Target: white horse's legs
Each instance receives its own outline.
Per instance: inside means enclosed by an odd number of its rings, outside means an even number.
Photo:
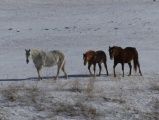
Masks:
[[[62,65],[60,64],[61,65],[58,64],[57,70],[57,74],[54,80],[57,80],[59,75],[60,71]]]
[[[38,80],[42,80],[42,77],[40,75],[40,69],[37,69],[38,76]]]
[[[63,65],[62,67],[63,68],[61,68],[65,75],[65,79],[68,79],[67,72],[66,74],[65,67],[65,61]]]
[[[35,65],[35,66],[37,70],[38,76],[38,80],[42,80],[42,77],[40,75],[40,71],[42,68],[42,66],[39,66]]]
[[[68,78],[67,74],[65,70],[65,61],[64,61],[62,62],[61,62],[57,64],[58,66],[57,70],[57,74],[54,80],[57,80],[61,69],[64,73],[65,75],[66,80]]]

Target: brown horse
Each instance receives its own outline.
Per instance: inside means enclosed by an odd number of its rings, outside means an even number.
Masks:
[[[116,77],[115,68],[118,63],[121,63],[122,64],[123,78],[124,76],[124,63],[128,63],[130,69],[129,73],[128,77],[129,76],[131,75],[131,71],[132,67],[131,62],[133,59],[135,73],[137,71],[137,67],[138,65],[140,75],[142,76],[142,74],[140,68],[140,64],[138,58],[138,53],[136,49],[136,48],[131,47],[127,47],[124,49],[120,48],[122,47],[115,46],[111,47],[109,45],[109,51],[110,59],[112,60],[114,57],[114,67],[113,65],[114,71],[114,77]]]
[[[99,77],[101,75],[101,71],[102,67],[101,68],[101,63],[105,63],[104,64],[106,71],[108,77],[108,71],[106,61],[107,60],[106,55],[104,51],[96,51],[96,52],[91,50],[89,51],[88,51],[84,54],[83,55],[84,65],[86,65],[88,61],[88,69],[91,75],[92,75],[92,73],[90,69],[90,68],[93,63],[94,67],[94,78],[96,75],[95,76],[96,67],[96,63],[98,63],[99,69]]]

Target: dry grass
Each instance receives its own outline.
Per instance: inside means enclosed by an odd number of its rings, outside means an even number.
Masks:
[[[46,93],[45,89],[40,88],[37,84],[25,86],[24,83],[21,87],[21,85],[17,86],[13,85],[10,85],[1,92],[3,96],[6,100],[10,102],[7,106],[9,107],[12,106],[21,106],[22,108],[25,107],[25,109],[31,107],[29,106],[33,107],[34,110],[41,112],[46,112],[48,113],[47,117],[52,118],[58,115],[61,116],[65,116],[71,118],[75,118],[81,116],[81,115],[86,118],[90,118],[95,119],[99,114],[96,109],[96,108],[91,105],[89,105],[85,103],[85,99],[83,100],[81,100],[81,99],[85,93],[88,94],[93,94],[93,86],[94,82],[90,81],[89,80],[88,85],[84,86],[77,80],[75,80],[72,85],[72,88],[68,91],[72,91],[76,93],[80,93],[79,100],[75,101],[75,104],[68,102],[70,101],[59,100],[59,101],[56,99],[50,93],[50,95]],[[60,88],[63,89],[68,86],[67,85],[67,84],[58,85],[60,87],[57,87],[58,91],[58,92],[62,92],[65,90],[60,90]],[[51,92],[57,92],[55,91],[57,90],[53,91]]]
[[[78,102],[74,104],[66,103],[68,102],[62,102],[55,105],[57,106],[53,106],[56,108],[52,109],[52,112],[57,115],[62,116],[68,117],[69,116],[71,118],[76,118],[80,117],[88,119],[96,120],[100,115],[100,114],[96,108],[89,104],[83,103],[83,101],[79,102]]]
[[[127,102],[126,101],[120,97],[121,98],[111,98],[104,96],[102,96],[103,100],[107,102],[114,102],[119,104],[123,104]]]
[[[8,101],[13,102],[18,98],[17,94],[18,90],[13,88],[9,89],[6,89],[2,91],[2,94]]]
[[[76,103],[76,106],[79,108],[82,115],[83,116],[86,118],[96,119],[100,116],[100,112],[94,107],[90,104],[86,104],[82,102],[78,102],[80,103]]]
[[[155,80],[151,80],[150,83],[150,90],[154,90],[159,91],[159,85]]]
[[[84,81],[76,79],[72,81],[60,81],[56,83],[52,84],[52,82],[41,81],[36,83],[32,84],[32,82],[28,85],[23,84],[18,86],[16,84],[10,85],[6,87],[1,91],[2,95],[5,99],[5,103],[6,101],[5,107],[10,108],[16,108],[17,106],[28,111],[35,112],[35,117],[30,118],[41,119],[45,118],[54,119],[58,119],[57,115],[58,116],[63,117],[69,119],[78,119],[99,120],[106,116],[114,118],[118,115],[123,117],[123,119],[132,118],[136,115],[139,116],[136,118],[143,118],[157,120],[158,118],[159,104],[159,100],[156,98],[152,100],[148,106],[153,111],[144,110],[142,111],[136,106],[133,107],[133,101],[129,102],[131,101],[124,96],[130,93],[130,94],[135,95],[132,89],[125,89],[127,90],[121,89],[122,85],[119,80],[115,87],[111,87],[110,91],[105,91],[105,85],[101,87],[95,79],[89,79]],[[151,81],[150,86],[152,90],[156,90],[152,92],[155,92],[158,90],[158,84],[156,84],[156,81]],[[1,118],[4,118],[4,113],[0,112]],[[133,85],[135,86],[131,88],[136,89],[135,85],[130,82],[130,86]],[[5,111],[2,107],[1,111]]]
[[[2,91],[2,94],[8,101],[13,102],[18,102],[24,105],[24,104],[26,105],[30,105],[34,103],[36,103],[36,102],[38,98],[37,98],[42,91],[35,85],[34,87],[34,85],[30,85],[30,87],[22,86],[24,85],[20,86],[14,86],[10,85],[10,86]]]
[[[82,92],[83,90],[82,85],[77,78],[72,84],[72,86],[70,90],[70,91],[75,92]]]

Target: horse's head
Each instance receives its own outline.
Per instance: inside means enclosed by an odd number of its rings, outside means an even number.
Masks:
[[[84,54],[83,55],[84,65],[88,64],[86,63],[88,62],[92,62],[95,58],[96,54],[97,53],[91,50],[89,51],[88,51]]]
[[[29,61],[30,53],[30,48],[29,50],[25,50],[26,52],[26,62],[28,65]]]
[[[112,60],[114,56],[114,47],[110,47],[109,45],[109,49],[108,52],[109,50],[110,59]]]
[[[118,56],[122,48],[117,46],[110,47],[109,45],[109,51],[108,49],[110,57],[111,61],[113,58]]]
[[[86,52],[85,54],[83,54],[84,65],[86,65],[88,60]]]

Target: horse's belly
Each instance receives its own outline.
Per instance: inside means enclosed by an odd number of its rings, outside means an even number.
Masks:
[[[45,64],[44,67],[50,67],[54,66],[54,64]]]
[[[52,61],[48,60],[46,60],[44,66],[45,67],[51,67],[56,65],[57,64],[57,60]]]

